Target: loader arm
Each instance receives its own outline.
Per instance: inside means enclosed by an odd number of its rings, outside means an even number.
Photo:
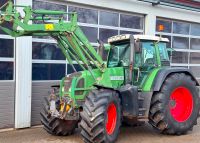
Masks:
[[[95,77],[93,73],[92,68],[96,68],[103,72],[106,67],[101,57],[90,43],[80,28],[77,23],[77,13],[75,12],[69,13],[61,11],[39,10],[34,10],[29,6],[25,6],[15,5],[10,1],[9,1],[0,8],[0,28],[5,32],[10,35],[14,37],[27,36],[50,36],[57,41],[58,46],[62,51],[68,61],[72,66],[75,71],[76,71],[73,65],[72,61],[74,60],[80,65],[83,70],[88,70],[95,80]],[[4,23],[11,23],[12,27],[11,29],[4,27]],[[18,12],[18,7],[22,7],[24,12],[24,16],[22,16],[22,13]],[[68,22],[64,21],[64,16],[67,15],[71,18]]]

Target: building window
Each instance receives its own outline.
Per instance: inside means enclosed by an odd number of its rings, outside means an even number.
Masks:
[[[99,39],[106,43],[108,38],[112,36],[118,35],[118,31],[113,29],[106,29],[103,28],[99,29]]]
[[[116,13],[104,11],[100,11],[100,22],[99,20],[100,25],[114,26],[117,27],[119,26],[119,13]]]
[[[95,43],[97,42],[98,32],[98,28],[94,27],[92,27],[80,26],[80,27],[83,32],[87,37],[90,42]]]
[[[12,23],[4,22],[4,23],[0,25],[3,27],[5,27],[9,29],[12,29],[13,24]],[[4,31],[0,29],[0,34],[7,35],[8,35],[8,34],[4,32]]]
[[[5,23],[1,24],[1,26],[11,29],[13,25],[12,23],[4,22]],[[0,3],[0,8],[2,6],[7,2],[9,1],[7,0],[1,0]],[[0,30],[0,34],[8,35],[6,34],[8,33],[5,33],[1,28]],[[13,0],[12,1],[13,3]]]
[[[198,50],[200,50],[200,38],[191,38],[190,45],[191,49]]]
[[[6,62],[2,61],[4,62],[0,61],[0,80],[13,80],[14,67],[13,62]]]
[[[76,11],[78,14],[78,24],[91,43],[94,47],[94,48],[98,47],[97,39],[99,39],[107,44],[107,39],[112,36],[120,34],[144,34],[143,24],[144,26],[144,15],[134,14],[129,13],[124,13],[117,11],[86,6],[79,6],[72,4],[68,5],[64,5],[53,2],[44,2],[41,0],[34,0],[33,7],[36,9],[60,10],[68,12],[72,12]],[[60,80],[60,74],[52,77],[50,73],[58,74],[58,73],[51,71],[47,74],[45,74],[49,68],[52,71],[55,66],[60,64],[65,66],[66,64],[65,71],[61,70],[63,76],[70,73],[74,72],[72,67],[68,63],[65,58],[55,44],[55,41],[48,37],[34,37],[33,40],[33,80]],[[78,64],[77,65],[74,60],[74,66],[78,72],[79,71],[82,70]],[[103,51],[103,59],[106,60],[107,58],[107,51]],[[67,16],[66,20],[70,20],[70,16]]]
[[[0,29],[0,80],[14,80],[14,63],[15,59],[14,56],[14,38],[12,38],[9,36],[4,32]],[[4,22],[1,26],[11,29],[12,28],[12,24],[8,23],[9,22]],[[9,1],[6,0],[1,0],[0,3],[0,7],[4,5],[4,4]]]
[[[164,27],[165,27],[163,32],[170,33],[172,32],[172,21],[167,20],[157,19],[156,26],[156,31],[159,32],[159,25],[164,25]]]
[[[172,52],[171,66],[178,67],[176,66],[183,67],[188,67],[194,72],[196,76],[200,79],[200,74],[199,76],[198,71],[200,68],[200,24],[196,23],[173,20],[161,18],[157,18],[157,27],[156,26],[157,31],[156,35],[162,35],[162,37],[166,37],[172,41],[168,44],[168,48],[170,45],[170,47],[175,49],[176,50]],[[159,32],[157,28],[158,26],[159,24],[163,24],[165,28],[165,30],[161,32]]]
[[[188,53],[187,52],[183,52],[173,51],[172,54],[172,63],[186,63],[187,65],[188,61]]]
[[[120,34],[133,34],[134,35],[143,34],[143,31],[142,33],[138,32],[130,31],[120,30]]]
[[[121,14],[120,21],[120,26],[126,28],[139,29],[143,29],[143,18],[138,16],[123,14]]]
[[[61,50],[54,41],[53,41],[49,39],[35,39],[34,37],[33,41],[32,52],[32,63],[33,61],[32,68],[32,80],[59,80],[66,75],[66,62],[65,57],[61,51]]]
[[[178,49],[189,49],[189,38],[185,37],[180,37],[174,36],[173,39],[172,43],[173,43],[172,47],[173,45],[173,48]]]
[[[32,51],[32,58],[35,59],[51,60],[65,60],[65,58],[61,50],[57,45],[58,44],[53,43],[49,43],[37,42],[33,42]]]
[[[190,63],[193,64],[200,64],[200,53],[192,52],[190,54]]]
[[[84,8],[76,7],[69,6],[69,12],[74,12],[75,10],[78,14],[78,22],[85,23],[93,24],[97,24],[98,22],[98,11],[96,10],[88,9]]]
[[[200,24],[191,24],[191,35],[196,36],[200,36]]]
[[[67,73],[70,74],[74,72],[75,72],[72,67],[72,66],[68,64],[67,67]],[[82,68],[77,64],[75,64],[73,65],[77,72],[78,71],[82,71]]]
[[[49,10],[53,10],[57,11],[55,10],[62,11],[67,11],[67,7],[64,5],[57,4],[53,3],[50,3],[42,1],[33,0],[33,9],[44,9]],[[65,14],[64,19],[67,20],[67,15],[66,16]],[[52,15],[50,16],[52,17],[56,17],[58,16]]]
[[[8,39],[11,37],[7,36],[3,36],[5,37],[3,38],[0,38],[0,80],[14,80],[14,40],[12,39]],[[1,37],[1,34],[0,36]]]
[[[0,3],[0,7],[4,5],[8,0],[1,0]]]
[[[14,57],[14,41],[11,39],[0,39],[0,57],[5,57],[10,58]]]
[[[98,9],[91,7],[84,7],[71,5],[69,6],[68,7],[68,12],[71,12],[76,11],[78,14],[78,23],[84,33],[92,44],[92,45],[96,47],[98,46],[97,39],[101,40],[105,43],[107,43],[107,39],[112,36],[120,34],[143,34],[144,32],[143,26],[144,24],[144,15],[129,14],[123,13],[116,11],[110,10]],[[108,59],[104,57],[106,57],[108,53],[104,51],[103,59],[105,60]],[[69,19],[70,21],[70,16]]]
[[[177,21],[173,22],[173,33],[187,35],[189,35],[189,32],[190,24],[182,22],[175,22]]]
[[[65,64],[51,64],[53,63],[49,64],[45,63],[46,64],[42,63],[33,63],[32,66],[33,66],[32,69],[32,80],[58,80],[63,79],[61,78],[65,76],[65,72],[66,66]]]

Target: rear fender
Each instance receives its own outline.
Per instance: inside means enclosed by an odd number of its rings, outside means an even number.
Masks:
[[[196,82],[196,86],[199,86],[199,83],[198,82],[191,71],[189,69],[181,68],[165,68],[160,70],[159,70],[156,77],[155,76],[154,82],[152,88],[153,91],[159,91],[162,86],[163,83],[168,76],[174,73],[184,73],[191,76],[194,81]]]

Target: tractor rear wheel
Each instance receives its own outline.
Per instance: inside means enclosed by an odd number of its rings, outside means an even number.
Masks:
[[[120,99],[117,92],[110,90],[103,89],[99,90],[92,90],[86,98],[85,104],[81,113],[81,121],[80,126],[81,130],[81,134],[83,138],[84,142],[89,143],[94,143],[92,142],[99,143],[111,143],[115,142],[117,138],[119,133],[119,129],[121,125],[121,112]]]
[[[40,111],[41,118],[41,122],[45,130],[49,133],[53,135],[63,136],[70,135],[74,132],[75,128],[77,127],[78,121],[72,120],[64,120],[51,116],[48,111],[49,111],[50,108],[48,99],[46,97],[43,104],[43,108],[41,112]]]
[[[196,83],[190,76],[183,73],[176,73],[171,75],[165,80],[165,81],[162,86],[161,90],[153,95],[151,102],[149,117],[149,121],[152,126],[157,129],[162,133],[167,134],[174,134],[179,135],[187,133],[188,130],[192,130],[193,126],[197,124],[197,119],[199,115],[200,105],[199,91],[197,87],[196,88]]]

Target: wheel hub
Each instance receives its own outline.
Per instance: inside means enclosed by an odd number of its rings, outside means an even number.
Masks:
[[[108,106],[107,111],[107,115],[106,130],[108,135],[114,134],[113,133],[114,131],[116,126],[117,118],[117,112],[116,105],[113,103],[112,103]]]
[[[170,100],[169,104],[170,112],[173,118],[178,122],[184,122],[191,116],[193,109],[193,98],[191,93],[187,88],[183,87],[179,87],[177,88],[172,92],[170,96]]]
[[[176,100],[170,100],[170,108],[175,108],[176,106]]]

